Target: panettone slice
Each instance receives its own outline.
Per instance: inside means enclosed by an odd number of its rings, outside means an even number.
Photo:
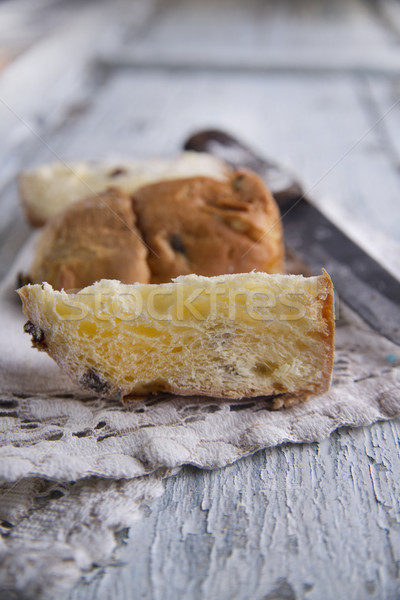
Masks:
[[[310,395],[323,393],[329,388],[332,370],[334,341],[333,287],[329,275],[325,271],[321,276],[306,278],[300,275],[270,275],[263,273],[236,274],[208,278],[194,275],[182,276],[170,283],[125,285],[117,281],[103,280],[74,294],[56,291],[49,285],[27,285],[19,290],[24,312],[29,320],[25,328],[32,336],[34,346],[47,352],[75,381],[101,395],[110,397],[147,394],[163,391],[186,395],[203,395],[224,398],[239,398],[266,395],[303,400]]]

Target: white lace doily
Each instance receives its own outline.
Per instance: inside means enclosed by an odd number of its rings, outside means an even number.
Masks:
[[[159,495],[163,490],[162,479],[175,472],[182,464],[192,464],[204,468],[221,467],[263,448],[287,442],[311,442],[323,439],[338,427],[345,425],[360,426],[400,415],[400,384],[399,349],[370,329],[349,310],[342,309],[337,325],[335,363],[333,383],[330,393],[284,410],[272,411],[271,400],[261,398],[238,401],[160,395],[126,405],[97,398],[78,390],[46,355],[30,348],[30,339],[22,330],[24,319],[17,296],[13,291],[16,272],[26,269],[32,251],[30,242],[21,254],[2,289],[0,299],[0,382],[1,386],[0,411],[1,444],[0,451],[0,517],[3,521],[3,536],[0,548],[0,578],[8,589],[18,589],[28,598],[54,598],[71,587],[85,571],[108,560],[117,542],[115,533],[129,526],[139,513],[140,505]]]

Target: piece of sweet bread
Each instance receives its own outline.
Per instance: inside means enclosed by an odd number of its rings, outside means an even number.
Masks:
[[[32,334],[33,345],[49,354],[75,381],[103,396],[148,394],[163,391],[186,395],[203,395],[224,398],[237,398],[267,395],[303,400],[310,395],[325,392],[329,386],[332,372],[334,337],[333,290],[329,275],[325,271],[322,276],[306,278],[300,275],[270,275],[263,273],[225,275],[209,278],[194,275],[182,276],[170,283],[157,285],[124,285],[117,281],[103,280],[74,294],[56,291],[49,285],[27,285],[18,291],[23,303],[23,308],[28,320],[24,330]]]
[[[47,282],[57,289],[78,290],[91,284],[95,281],[104,278],[119,279],[123,283],[141,282],[145,283],[150,281],[150,272],[147,262],[147,249],[137,228],[131,200],[128,194],[119,189],[110,188],[106,192],[76,202],[60,214],[54,216],[41,233],[28,278],[32,282]]]
[[[148,259],[152,283],[166,282],[177,276],[192,273],[207,276],[248,272],[254,269],[269,273],[282,273],[284,269],[284,250],[282,228],[279,210],[273,197],[259,176],[248,170],[241,169],[232,172],[226,181],[217,181],[211,178],[199,177],[161,182],[141,188],[133,194],[133,205],[138,227],[149,250]]]
[[[108,186],[117,186],[130,193],[147,184],[163,180],[184,178],[202,175],[218,180],[225,180],[231,170],[225,162],[210,154],[193,152],[186,152],[174,158],[157,158],[132,161],[124,161],[116,163],[92,162],[50,163],[21,173],[18,179],[20,199],[29,222],[35,226],[41,226],[52,217],[76,201],[95,193],[103,192]]]
[[[56,289],[74,289],[84,287],[101,279],[118,279],[125,283],[160,283],[169,281],[176,276],[193,273],[206,276],[245,272],[254,270],[271,273],[284,272],[284,245],[279,210],[273,197],[257,175],[247,170],[234,171],[223,181],[201,176],[161,182],[143,187],[130,196],[119,188],[112,188],[100,194],[74,203],[48,221],[43,230],[27,279],[32,283],[48,282]]]

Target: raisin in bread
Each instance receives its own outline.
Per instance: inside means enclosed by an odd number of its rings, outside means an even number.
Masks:
[[[310,395],[323,393],[328,389],[332,372],[334,336],[333,289],[329,275],[325,272],[321,276],[306,278],[300,275],[270,275],[263,273],[236,274],[209,278],[194,275],[182,276],[170,283],[157,285],[124,285],[117,281],[103,280],[72,295],[53,290],[50,285],[28,285],[18,290],[28,322],[24,329],[32,335],[33,345],[49,354],[75,381],[101,395],[110,397],[152,393],[162,391],[186,395],[203,395],[225,398],[238,398],[265,395],[275,395],[303,400]]]
[[[232,172],[226,181],[217,181],[211,178],[200,177],[156,183],[142,188],[132,195],[138,227],[149,250],[148,258],[152,283],[166,282],[177,276],[192,273],[206,276],[248,272],[254,269],[269,273],[279,273],[284,271],[284,249],[282,228],[278,206],[259,176],[249,170],[242,169]]]
[[[193,273],[206,276],[253,271],[275,273],[284,271],[284,245],[279,210],[273,197],[257,175],[247,170],[232,171],[224,182],[201,176],[151,184],[136,191],[131,198],[119,188],[112,188],[102,194],[78,201],[50,219],[43,230],[27,280],[33,283],[49,282],[55,289],[81,288],[103,278],[120,280],[124,283],[165,283],[177,276]]]

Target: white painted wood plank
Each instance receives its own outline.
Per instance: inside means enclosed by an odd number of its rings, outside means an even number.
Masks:
[[[268,599],[331,600],[350,598],[357,600],[395,598],[400,590],[399,567],[400,530],[399,481],[400,462],[398,441],[400,430],[398,422],[389,422],[358,430],[342,430],[320,444],[288,446],[266,450],[222,470],[204,473],[189,468],[167,483],[167,493],[146,511],[144,519],[132,528],[128,544],[119,550],[115,559],[123,564],[100,575],[89,586],[81,585],[71,594],[70,600],[90,600],[150,598],[154,600],[264,600]]]
[[[62,20],[50,36],[46,37],[17,59],[0,76],[0,137],[2,141],[0,152],[0,188],[20,167],[20,157],[24,150],[23,146],[32,140],[32,130],[42,135],[48,130],[62,122],[71,107],[85,101],[89,93],[94,91],[94,83],[90,69],[92,60],[100,48],[111,48],[120,43],[127,28],[133,30],[140,27],[153,10],[154,4],[152,0],[144,4],[138,0],[127,4],[127,0],[116,0],[110,4],[107,0],[80,3],[78,11],[73,2],[61,7]]]
[[[175,0],[168,3],[168,10],[163,10],[158,13],[143,38],[135,39],[115,53],[104,57],[105,62],[150,66],[179,66],[187,68],[213,68],[284,70],[362,71],[388,73],[400,73],[400,49],[396,43],[397,37],[384,20],[377,18],[379,12],[373,10],[371,3],[360,0],[329,2],[317,2],[312,0],[295,3],[288,0],[279,3],[251,0],[244,3],[239,0],[220,0],[217,4],[211,0],[196,3]]]
[[[26,0],[15,0],[12,2],[2,2],[0,5],[0,49],[9,43],[30,42],[37,38],[48,30],[49,22],[56,20],[60,18],[59,1],[51,0],[35,0],[28,3]]]
[[[390,107],[397,103],[395,107],[387,116],[382,123],[381,138],[381,143],[386,146],[388,155],[391,159],[393,165],[395,169],[400,170],[400,79],[378,80],[374,78],[368,78],[368,84],[371,101],[370,111],[373,118],[386,113]]]
[[[98,576],[88,587],[81,585],[71,596],[71,600],[152,598],[274,600],[278,599],[395,598],[400,594],[399,422],[391,422],[356,431],[341,431],[322,444],[274,448],[220,471],[204,473],[189,469],[168,484],[167,494],[147,510],[145,518],[131,532],[131,543],[116,556],[127,565],[106,569],[105,577]],[[45,117],[46,138],[57,152],[70,159],[91,156],[169,154],[179,149],[183,139],[196,128],[208,126],[226,127],[266,154],[293,166],[310,185],[317,181],[364,135],[376,120],[369,104],[372,98],[379,98],[379,116],[389,109],[389,94],[399,97],[395,87],[368,88],[363,81],[348,77],[294,77],[196,73],[130,72],[118,74],[94,97],[93,105],[54,131],[62,115],[86,87],[86,60],[92,55],[89,46],[79,70],[74,91],[62,93],[62,86],[41,99],[38,89],[26,105],[27,117],[35,123],[36,114]],[[393,141],[398,115],[394,110],[317,185],[314,192],[326,211],[379,258],[398,273],[398,244],[389,253],[387,240],[398,240],[398,216],[399,179],[388,147],[382,136],[388,123]],[[9,233],[6,241],[9,246],[0,257],[10,256],[28,232],[17,213],[15,189],[10,186],[2,193],[2,221]],[[53,155],[29,134],[16,131],[10,126],[16,164],[28,165],[52,159]],[[367,10],[356,37],[361,45],[364,33],[377,48],[387,40],[387,32],[371,22]],[[261,49],[264,33],[253,43],[254,24],[245,25],[239,43]],[[162,25],[155,37],[165,30],[164,45],[177,26],[172,21],[169,30]],[[236,5],[235,27],[237,32],[243,10]],[[291,51],[299,45],[292,27]],[[193,30],[188,27],[183,45],[189,44]],[[224,36],[229,35],[229,22],[222,20]],[[278,42],[285,23],[280,27],[273,27]],[[338,12],[348,9],[338,2]],[[197,12],[212,10],[207,4]],[[315,47],[320,49],[324,32]],[[358,4],[350,1],[349,10]],[[337,3],[329,3],[333,12]]]
[[[374,8],[380,13],[380,17],[386,28],[392,31],[395,37],[399,42],[400,38],[400,5],[398,0],[379,0],[375,3]]]

